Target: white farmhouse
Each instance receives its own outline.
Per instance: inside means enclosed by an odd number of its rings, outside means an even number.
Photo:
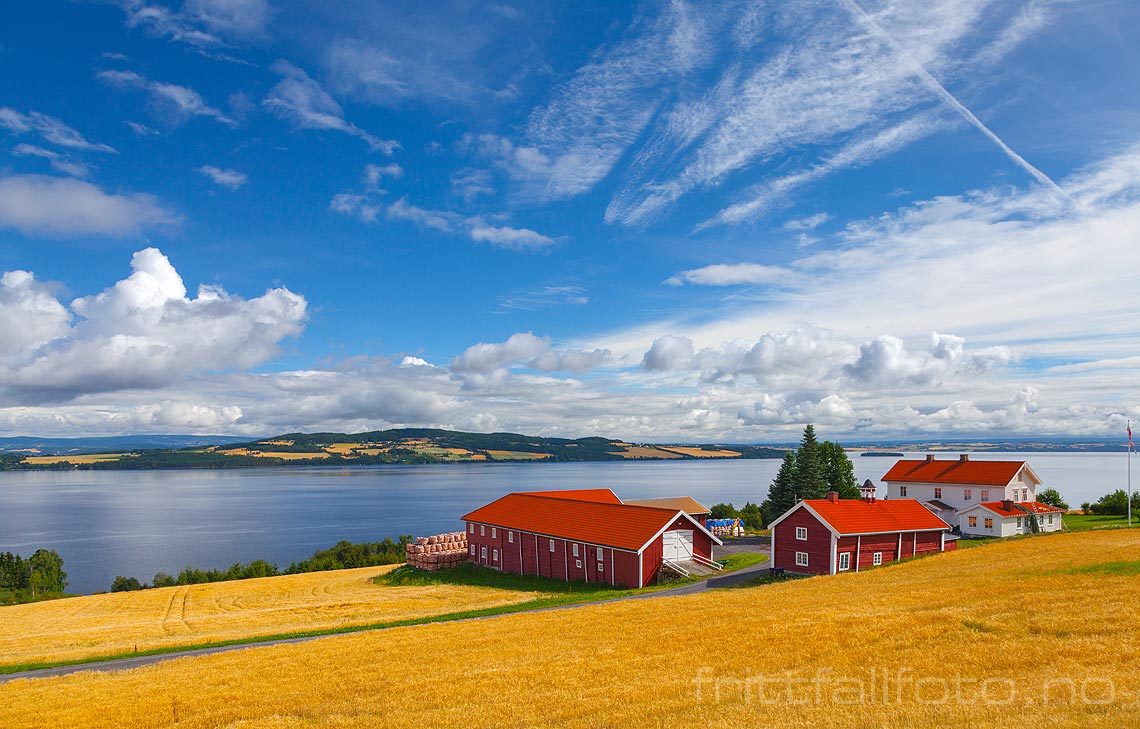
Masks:
[[[1043,482],[1025,461],[993,461],[971,460],[966,453],[957,459],[939,460],[930,454],[923,460],[899,460],[884,476],[888,499],[908,498],[917,499],[944,521],[964,534],[983,536],[1004,536],[1062,529],[1062,510],[1036,501],[1036,492]]]

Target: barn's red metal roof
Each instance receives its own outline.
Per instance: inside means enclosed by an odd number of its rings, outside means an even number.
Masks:
[[[623,503],[634,505],[671,509],[675,511],[679,510],[694,516],[711,514],[710,510],[699,502],[688,496],[666,497],[627,500]]]
[[[1022,517],[1030,513],[1038,514],[1063,513],[1062,509],[1039,502],[1013,502],[1010,508],[1006,509],[1003,502],[1000,501],[996,502],[982,502],[979,505],[1003,517]]]
[[[1006,486],[1024,465],[1025,461],[939,460],[900,460],[883,476],[882,481]]]
[[[583,501],[589,501],[601,503],[622,504],[621,500],[611,489],[605,488],[597,489],[579,489],[548,491],[538,491],[522,492],[530,495],[554,498],[573,499]]]
[[[556,496],[557,492],[544,492],[532,493],[521,492],[509,494],[463,516],[461,520],[480,523],[598,545],[633,551],[638,551],[677,517],[678,512],[657,508]]]
[[[947,529],[951,528],[915,499],[902,499],[880,500],[871,502],[858,499],[841,499],[833,502],[826,499],[812,499],[803,501],[837,532],[842,535],[864,534],[903,531],[908,532]]]

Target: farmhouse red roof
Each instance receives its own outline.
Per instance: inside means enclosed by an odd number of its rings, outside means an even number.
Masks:
[[[812,499],[803,501],[837,532],[842,535],[864,534],[903,531],[907,532],[949,529],[949,526],[918,501],[913,499],[895,499],[870,502],[859,499],[841,499],[833,502],[826,499]]]
[[[507,495],[462,517],[462,520],[524,531],[598,545],[633,551],[639,550],[676,517],[677,513],[666,509],[554,496],[552,492],[529,493],[521,492]]]
[[[522,492],[530,495],[552,498],[571,499],[601,503],[619,504],[623,503],[611,489],[605,488],[598,489],[587,489]]]
[[[1002,501],[996,502],[982,502],[979,505],[1003,517],[1021,517],[1030,512],[1037,514],[1058,513],[1063,513],[1062,509],[1046,504],[1039,502],[1015,502],[1011,504],[1011,508],[1007,509]]]
[[[936,460],[900,460],[882,477],[884,481],[1004,486],[1009,483],[1018,472],[1025,465],[1025,461]]]

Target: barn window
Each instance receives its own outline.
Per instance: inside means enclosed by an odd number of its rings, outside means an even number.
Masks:
[[[992,529],[993,527],[993,519],[991,518],[985,518],[984,523],[985,528],[988,529]]]
[[[554,553],[555,551],[555,542],[553,539],[549,540],[549,552]]]
[[[469,533],[472,534],[474,533],[474,524],[470,524],[468,525],[469,531]]]
[[[873,555],[873,565],[878,566],[882,564],[882,552],[875,552]]]
[[[934,498],[939,499],[943,498],[942,497],[942,488],[940,487],[935,487],[934,492]]]
[[[598,562],[597,565],[597,570],[600,572],[604,571],[604,563],[602,562]]]
[[[808,538],[808,531],[806,527],[796,527],[796,539],[802,541],[806,541]]]
[[[475,556],[475,547],[476,546],[472,545],[469,548],[469,552],[471,556]]]
[[[963,493],[964,495],[964,499],[968,501],[972,499],[972,489],[965,489]]]
[[[808,557],[808,553],[804,552],[795,552],[795,562],[797,566],[801,566],[805,567],[809,565]]]
[[[582,562],[579,558],[579,560],[576,560],[576,568],[582,568]]]
[[[512,531],[508,531],[508,542],[510,543],[514,543],[514,532]]]
[[[499,550],[494,548],[493,553],[493,561],[498,561],[499,559]]]
[[[904,497],[904,499],[907,495],[907,488],[904,484],[903,486],[900,486],[900,497]]]
[[[603,548],[599,547],[598,547],[596,551],[597,553],[597,560],[602,562],[603,558]]]
[[[492,528],[491,534],[492,538],[497,538],[497,529],[493,527]]]
[[[971,516],[967,518],[969,527],[973,528],[977,528],[977,516]]]
[[[844,571],[849,570],[850,566],[850,553],[839,553],[839,570]]]
[[[487,550],[486,546],[482,546],[484,547],[481,547],[481,558],[485,560],[487,556]]]
[[[480,525],[480,536],[485,536],[485,527],[484,525]]]
[[[576,543],[572,544],[573,556],[578,557],[579,555],[579,545]],[[580,567],[580,562],[579,565]]]
[[[989,491],[987,490],[981,490],[981,500],[984,502],[989,500]]]

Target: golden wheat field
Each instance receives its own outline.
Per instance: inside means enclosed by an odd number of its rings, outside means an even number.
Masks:
[[[14,681],[0,686],[0,727],[67,726],[291,727],[704,726],[725,723],[732,726],[1139,726],[1140,632],[1134,613],[1140,602],[1140,579],[1111,568],[1112,563],[1137,564],[1140,530],[1035,537],[936,556],[875,570],[749,588],[614,603],[460,623],[436,624],[334,637],[301,644],[251,648],[219,655],[179,659],[126,672]]]
[[[51,465],[60,463],[83,464],[88,464],[111,461],[116,461],[126,457],[137,457],[137,454],[121,453],[65,455],[53,456],[29,456],[24,459],[24,463],[38,465]]]
[[[740,452],[725,449],[711,450],[707,450],[696,447],[666,446],[662,446],[661,449],[671,452],[697,458],[736,458],[741,456]]]
[[[540,460],[550,458],[552,454],[546,453],[542,453],[502,450],[486,450],[493,460]]]
[[[627,459],[640,459],[644,458],[663,459],[678,459],[682,457],[681,455],[653,447],[634,446],[630,445],[625,447],[623,451],[610,451],[614,455],[618,455]]]
[[[395,565],[183,586],[124,593],[110,593],[0,608],[0,666],[37,661],[68,660],[176,645],[194,645],[208,642],[315,629],[386,622],[521,602],[536,597],[536,593],[460,586],[392,586],[372,584],[373,578],[396,567]]]

